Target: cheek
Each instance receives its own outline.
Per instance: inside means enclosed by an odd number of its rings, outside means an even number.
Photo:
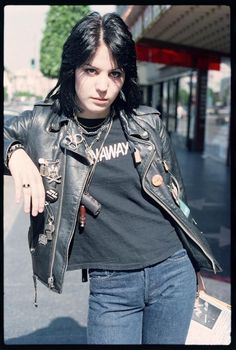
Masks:
[[[118,95],[122,88],[124,84],[124,80],[118,82],[114,85],[113,90],[115,95],[116,93],[116,97]]]
[[[88,81],[87,83],[86,79],[81,78],[77,80],[75,80],[75,91],[78,98],[80,99],[84,97],[85,97],[86,93],[86,91],[90,91],[90,87],[88,85]]]
[[[77,96],[79,94],[80,88],[80,84],[79,80],[75,74],[75,89]]]

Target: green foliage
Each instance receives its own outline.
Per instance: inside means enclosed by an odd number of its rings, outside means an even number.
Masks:
[[[42,73],[46,76],[50,78],[58,78],[58,75],[61,62],[61,57],[63,45],[70,32],[72,28],[80,19],[86,15],[91,12],[89,6],[85,5],[78,6],[70,5],[51,5],[48,14],[47,12],[46,24],[41,43],[40,52],[40,69]]]
[[[187,106],[188,105],[189,93],[184,89],[180,89],[179,92],[179,101],[183,106]]]
[[[43,98],[42,96],[38,96],[30,92],[26,91],[16,91],[14,94],[14,98],[17,99],[22,99],[20,98],[26,99],[35,98],[37,100],[42,100]]]

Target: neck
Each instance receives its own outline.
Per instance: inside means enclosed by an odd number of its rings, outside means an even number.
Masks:
[[[107,113],[107,111],[104,113],[100,113],[102,114],[98,113],[86,114],[86,112],[78,113],[77,116],[78,118],[89,119],[105,119],[109,116],[110,112],[110,109]]]

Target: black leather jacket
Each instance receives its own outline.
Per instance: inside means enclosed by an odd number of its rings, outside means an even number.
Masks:
[[[43,175],[43,181],[46,189],[53,187],[59,194],[58,200],[45,206],[44,212],[39,214],[34,218],[31,214],[28,236],[34,275],[43,283],[55,292],[62,293],[64,274],[67,268],[69,249],[76,225],[78,212],[82,194],[91,166],[88,164],[83,143],[75,147],[73,143],[68,142],[68,135],[73,135],[77,133],[77,128],[75,123],[63,115],[59,116],[52,108],[52,103],[39,102],[35,105],[33,111],[25,111],[20,116],[15,118],[5,126],[4,131],[5,138],[4,149],[5,163],[9,147],[17,140],[24,145],[26,152],[38,168],[40,158],[53,161],[57,168],[52,178]],[[191,215],[183,212],[181,208],[186,201],[184,188],[178,164],[168,135],[157,111],[151,107],[141,106],[128,117],[124,112],[120,112],[120,116],[124,130],[127,136],[131,149],[140,151],[141,160],[136,165],[144,191],[164,209],[176,223],[179,236],[191,259],[196,270],[203,269],[216,272],[222,270],[212,253],[204,235],[199,229]],[[45,230],[52,217],[54,228],[51,239],[43,240]],[[6,167],[5,174],[10,174]]]

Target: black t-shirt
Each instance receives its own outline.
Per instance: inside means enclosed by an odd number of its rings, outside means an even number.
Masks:
[[[102,150],[88,191],[101,205],[101,211],[96,218],[87,211],[86,224],[82,231],[77,226],[72,245],[70,256],[68,270],[83,268],[93,268],[118,270],[143,268],[159,262],[165,259],[182,247],[181,243],[174,227],[163,211],[142,189],[140,179],[134,164],[133,158],[126,138],[123,131],[119,118],[114,118],[113,124]],[[98,151],[101,141],[94,144],[95,155]],[[94,138],[87,137],[88,145]],[[93,120],[94,123],[98,123],[102,120]],[[92,120],[87,121],[91,127]]]

